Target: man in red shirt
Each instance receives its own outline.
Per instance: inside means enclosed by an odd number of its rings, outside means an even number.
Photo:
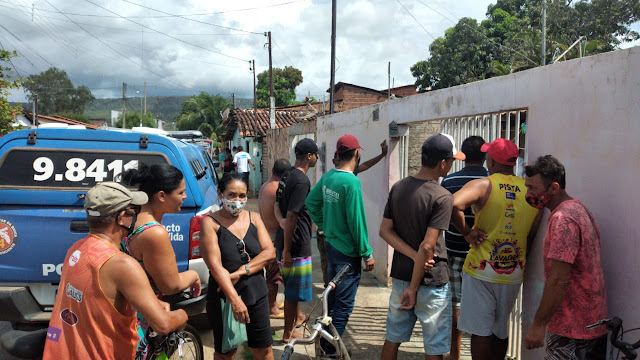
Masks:
[[[541,301],[533,322],[525,337],[525,348],[530,349],[544,346],[546,333],[546,359],[605,359],[607,329],[603,326],[588,331],[586,326],[608,317],[606,291],[600,253],[600,234],[593,216],[580,201],[569,196],[565,190],[565,167],[550,154],[539,158],[525,169],[527,190],[526,199],[529,204],[539,209],[546,207],[551,211],[543,246],[545,285]]]

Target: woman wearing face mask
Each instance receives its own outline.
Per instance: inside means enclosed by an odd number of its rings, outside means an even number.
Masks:
[[[222,209],[205,217],[201,222],[200,249],[204,260],[210,271],[210,286],[212,290],[207,293],[207,312],[214,336],[215,359],[232,359],[236,350],[222,353],[222,336],[223,336],[221,300],[229,301],[235,320],[246,325],[248,345],[255,359],[273,359],[272,346],[272,337],[269,318],[270,312],[267,296],[268,292],[263,272],[264,266],[275,257],[275,251],[269,235],[258,213],[244,210],[247,200],[247,187],[239,173],[233,172],[224,174],[219,183],[218,194],[223,204]]]
[[[139,190],[145,192],[150,200],[143,206],[135,221],[135,226],[129,229],[129,235],[121,242],[121,250],[138,260],[148,276],[152,287],[161,300],[162,294],[171,295],[188,288],[193,296],[199,296],[201,289],[200,279],[196,271],[190,270],[180,273],[178,271],[175,254],[172,247],[169,234],[161,223],[165,213],[178,213],[186,196],[185,192],[186,188],[182,172],[171,164],[156,164],[149,166],[139,162],[138,169],[129,170],[123,174],[123,182],[129,186],[139,185]],[[136,359],[145,359],[147,355],[147,346],[145,336],[148,331],[148,324],[138,313],[138,333],[139,341],[136,353]]]

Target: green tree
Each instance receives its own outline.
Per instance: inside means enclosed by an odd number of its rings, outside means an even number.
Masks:
[[[3,66],[10,62],[10,58],[19,56],[16,51],[10,51],[0,50],[0,136],[4,135],[13,130],[12,124],[15,116],[22,111],[22,107],[19,103],[15,106],[11,106],[8,101],[8,95],[12,89],[19,89],[24,81],[20,78],[13,77],[13,72],[9,66]]]
[[[132,129],[133,127],[137,127],[141,126],[146,127],[156,128],[157,124],[152,113],[149,112],[145,114],[138,112],[126,112],[125,125],[126,129]],[[120,115],[118,120],[115,122],[114,126],[118,128],[122,128],[122,115]]]
[[[430,57],[413,65],[411,70],[419,90],[443,88],[539,66],[541,62],[542,20],[541,16],[542,0],[497,0],[495,4],[489,5],[486,14],[488,18],[477,25],[474,19],[463,18],[453,27],[447,30],[444,36],[433,41],[430,46]],[[559,0],[547,0],[547,28],[545,61],[547,65],[583,35],[586,39],[581,45],[573,48],[566,54],[566,59],[609,51],[617,49],[621,43],[639,39],[640,35],[629,26],[640,19],[640,0],[593,0],[589,1]]]
[[[225,129],[224,125],[222,125],[222,112],[233,105],[230,101],[219,95],[213,95],[203,92],[199,93],[201,94],[189,98],[182,103],[182,108],[177,118],[177,126],[178,130],[198,130],[202,132],[204,136],[211,138],[213,135],[220,136]]]
[[[299,70],[291,66],[285,66],[284,69],[278,68],[273,68],[274,95],[276,106],[284,106],[291,105],[296,97],[295,88],[302,83],[303,79],[302,72]],[[270,79],[268,70],[258,73],[258,82],[256,86],[257,92],[257,106],[260,108],[268,108],[270,105]]]
[[[477,80],[484,79],[489,67],[489,47],[484,37],[485,29],[478,24],[475,19],[467,18],[462,18],[455,26],[446,30],[444,37],[440,37],[433,41],[429,47],[431,57],[427,60],[418,62],[411,67],[412,74],[416,79],[416,87],[420,90],[444,88]]]
[[[82,114],[86,105],[94,101],[95,99],[88,87],[81,85],[76,88],[68,77],[66,71],[53,67],[39,74],[30,76],[26,79],[24,87],[29,91],[27,98],[33,103],[34,95],[38,94],[38,113],[45,115],[53,114],[63,112]]]

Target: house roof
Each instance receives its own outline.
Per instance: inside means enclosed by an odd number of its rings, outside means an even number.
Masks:
[[[343,82],[339,82],[335,84],[335,91],[337,91],[343,87],[350,87],[373,93],[384,96],[388,96],[388,89],[378,90],[357,85]],[[419,93],[415,89],[415,85],[411,84],[391,88],[391,93],[397,95],[395,96],[399,98],[414,95]],[[330,93],[330,88],[326,90]]]
[[[384,91],[382,91],[357,85],[343,82],[339,82],[334,85],[334,91],[338,91],[340,88],[345,87],[351,87],[370,92],[386,96],[388,94]],[[326,92],[330,92],[331,88],[327,88]]]
[[[47,120],[44,122],[56,122],[71,125],[80,125],[84,126],[88,129],[92,129],[97,130],[98,126],[71,119],[58,116],[46,116],[38,114],[37,117],[38,121],[41,122],[41,120]],[[23,113],[26,118],[35,126],[33,119],[33,114],[25,111]]]
[[[237,128],[241,137],[267,136],[267,132],[270,128],[270,114],[269,109],[258,109],[254,116],[254,109],[240,109],[236,108],[231,110],[228,116],[223,122],[227,129],[224,135],[225,140],[231,140]],[[276,128],[284,128],[299,123],[315,120],[316,116],[311,116],[307,118],[295,119],[301,111],[293,110],[284,110],[276,109],[275,116]]]

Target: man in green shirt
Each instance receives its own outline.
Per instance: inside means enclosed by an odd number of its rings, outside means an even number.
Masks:
[[[361,274],[361,260],[364,259],[366,266],[365,271],[371,271],[374,267],[374,261],[371,248],[368,242],[368,233],[360,181],[353,173],[360,159],[360,146],[358,141],[353,135],[344,135],[337,142],[337,151],[340,162],[339,166],[323,175],[311,191],[306,200],[306,204],[312,219],[316,225],[324,230],[328,260],[328,274],[330,279],[334,277],[344,265],[351,264],[351,270],[345,274],[341,282],[329,296],[329,310],[335,327],[341,337],[344,332],[349,317],[352,312]],[[332,345],[323,339],[321,343],[325,354],[334,354],[336,351]]]

